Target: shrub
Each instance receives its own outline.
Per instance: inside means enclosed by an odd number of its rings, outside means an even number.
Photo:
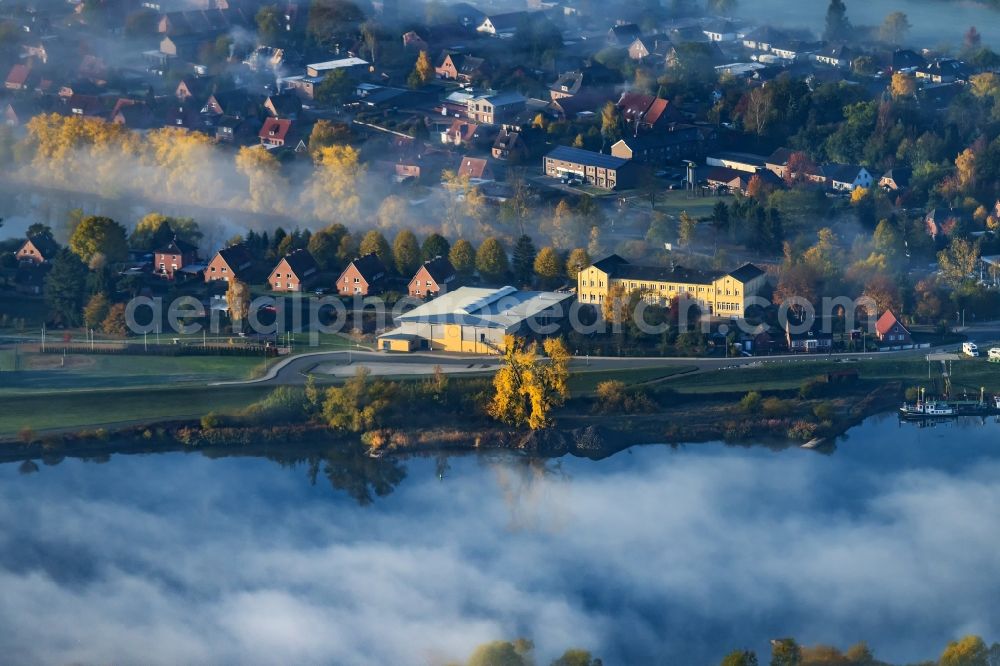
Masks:
[[[202,416],[200,423],[203,429],[208,430],[218,427],[220,420],[218,415],[214,412],[210,412]]]
[[[739,404],[739,407],[741,411],[748,413],[756,412],[759,408],[761,403],[761,395],[756,391],[750,391],[742,398]]]
[[[603,413],[647,413],[656,410],[656,405],[642,389],[627,389],[625,384],[618,380],[608,380],[599,383],[596,388],[596,394],[595,411]]]
[[[826,422],[832,421],[835,411],[833,404],[829,401],[825,401],[814,406],[812,411],[818,420]]]
[[[788,438],[801,441],[807,441],[813,439],[817,431],[817,427],[815,424],[804,421],[797,421],[788,429]]]
[[[18,431],[18,437],[21,442],[26,445],[30,445],[35,439],[35,433],[31,427],[25,426]]]
[[[823,381],[815,378],[804,381],[800,386],[799,391],[799,397],[802,399],[811,399],[821,395],[827,384]]]
[[[791,410],[788,402],[775,397],[770,397],[762,401],[761,406],[764,415],[769,418],[775,418],[787,416]]]

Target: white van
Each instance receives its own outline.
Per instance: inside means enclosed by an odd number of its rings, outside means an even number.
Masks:
[[[994,347],[989,350],[988,355],[989,360],[993,361],[1000,362],[1000,347]]]
[[[973,357],[977,357],[980,355],[976,344],[971,342],[965,342],[962,346],[962,353],[968,356]]]

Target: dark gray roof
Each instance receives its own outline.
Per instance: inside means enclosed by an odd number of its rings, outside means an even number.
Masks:
[[[452,277],[456,272],[448,258],[439,256],[423,263],[423,265],[436,283],[440,284]]]
[[[611,277],[622,279],[643,281],[674,282],[709,285],[721,275],[717,273],[709,273],[684,267],[679,265],[672,267],[665,267],[634,265],[626,262],[616,265],[608,272]]]
[[[559,146],[547,154],[546,157],[559,160],[581,164],[588,166],[616,169],[620,168],[629,162],[629,160],[591,151],[565,146]]]
[[[164,254],[191,254],[197,252],[197,247],[194,245],[183,240],[179,239],[175,236],[168,244],[154,251],[157,253]]]
[[[613,254],[593,263],[592,266],[604,272],[609,273],[618,265],[629,263],[623,258],[617,254]]]
[[[292,272],[301,279],[316,271],[318,267],[312,255],[305,249],[297,249],[283,258],[288,264]]]
[[[380,278],[386,274],[386,268],[382,262],[375,253],[371,253],[355,259],[351,262],[361,275],[369,282]]]
[[[753,264],[748,263],[735,270],[730,272],[729,275],[740,282],[745,283],[758,277],[764,275],[764,271]]]

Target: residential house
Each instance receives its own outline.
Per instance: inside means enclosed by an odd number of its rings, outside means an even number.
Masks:
[[[467,114],[468,118],[478,123],[493,124],[501,124],[515,119],[517,115],[525,110],[527,101],[524,96],[516,92],[504,92],[470,98],[467,103]]]
[[[464,176],[473,181],[489,181],[494,180],[494,176],[487,159],[465,156],[462,159],[457,172],[460,176]]]
[[[871,188],[874,182],[874,178],[868,170],[858,165],[834,164],[823,164],[820,169],[826,179],[828,187],[836,191],[850,192],[858,188]]]
[[[243,119],[230,116],[224,116],[215,121],[215,139],[221,143],[226,143],[238,145],[247,145],[259,137],[259,133],[256,128],[258,121],[254,119]]]
[[[484,76],[488,71],[485,59],[469,55],[454,53],[445,51],[439,59],[439,63],[435,68],[436,77],[447,80],[454,80],[465,83],[470,83]]]
[[[192,99],[200,101],[206,99],[211,94],[215,83],[213,77],[191,77],[189,76],[182,79],[175,88],[174,95],[178,101],[186,101]]]
[[[397,328],[378,337],[377,343],[380,350],[407,352],[422,349],[481,354],[503,352],[506,336],[524,335],[526,331],[536,331],[553,326],[557,329],[560,323],[568,314],[572,294],[568,292],[547,292],[521,291],[509,286],[497,289],[462,287],[441,295],[416,308],[396,317]]]
[[[516,161],[524,159],[528,153],[528,149],[524,141],[522,140],[520,132],[509,126],[504,126],[500,131],[496,138],[492,147],[491,153],[495,160],[514,160]]]
[[[571,177],[603,189],[613,190],[621,188],[626,189],[634,187],[638,180],[639,165],[623,158],[565,146],[559,146],[547,154],[543,160],[544,172],[546,176],[557,178]]]
[[[631,92],[626,92],[621,95],[616,105],[622,117],[623,123],[628,131],[634,134],[639,132],[665,128],[672,122],[680,119],[679,114],[668,100],[654,96]]]
[[[735,194],[748,194],[751,180],[756,177],[761,179],[763,183],[775,188],[783,187],[783,181],[771,171],[764,169],[760,169],[755,173],[724,167],[715,167],[704,177],[708,186],[720,191],[724,191]]]
[[[640,291],[646,300],[651,302],[668,303],[676,297],[682,297],[697,305],[704,313],[715,316],[733,318],[744,318],[746,311],[766,283],[766,273],[752,264],[746,264],[731,272],[703,272],[679,266],[665,267],[634,265],[617,255],[611,255],[582,270],[578,275],[577,295],[579,302],[595,306],[599,309],[613,287],[619,285],[627,292]]]
[[[887,192],[893,192],[908,189],[913,170],[908,167],[896,167],[884,173],[879,180],[878,185]]]
[[[803,330],[803,324],[796,324],[790,321],[786,321],[785,334],[789,352],[796,353],[810,353],[829,352],[833,345],[833,334],[822,325],[821,320],[817,318],[808,329]]]
[[[846,46],[838,44],[839,45],[830,45],[814,54],[814,59],[820,63],[839,68],[849,68],[855,55],[853,51]]]
[[[166,246],[154,250],[154,274],[170,280],[174,280],[178,272],[187,267],[198,264],[197,249],[195,245],[179,239],[175,236]]]
[[[881,342],[887,343],[891,346],[901,346],[913,344],[912,336],[908,329],[899,321],[891,310],[886,310],[876,323],[875,330],[876,338]]]
[[[281,147],[285,146],[294,147],[298,141],[298,137],[292,120],[282,118],[268,117],[264,122],[258,134],[261,145],[269,149]]]
[[[227,282],[232,280],[247,281],[249,272],[253,265],[253,256],[245,244],[241,243],[219,250],[205,269],[204,276],[205,282],[223,281]]]
[[[915,71],[927,66],[927,62],[921,55],[910,49],[897,49],[892,54],[890,61],[890,67],[893,72],[906,71]]]
[[[382,290],[386,275],[386,269],[382,262],[375,253],[372,253],[352,260],[337,279],[336,285],[338,293],[342,296],[364,296],[376,294]]]
[[[608,46],[618,48],[625,48],[632,44],[635,40],[641,36],[641,30],[635,23],[619,23],[608,30],[606,42]]]
[[[12,66],[5,80],[5,89],[18,91],[27,90],[30,86],[29,81],[32,71],[30,66],[26,64],[20,63]]]
[[[788,33],[768,25],[759,27],[755,28],[742,35],[740,40],[744,48],[759,52],[766,53],[771,51],[773,45],[778,42],[784,41],[788,41]]]
[[[124,98],[120,98],[116,103],[108,118],[111,123],[121,125],[133,130],[144,130],[151,129],[156,126],[157,122],[156,116],[149,104],[144,101]]]
[[[709,41],[714,42],[732,42],[737,40],[737,31],[733,22],[723,20],[714,21],[703,27],[702,31]]]
[[[953,209],[936,208],[932,208],[925,214],[925,225],[928,233],[931,237],[936,239],[938,235],[950,236],[959,224],[959,223],[967,221],[967,216],[961,211]]]
[[[441,132],[441,142],[447,145],[462,146],[472,142],[480,125],[461,119],[454,119],[449,127],[445,131]]]
[[[429,47],[428,43],[415,31],[408,31],[402,35],[402,41],[404,50],[413,52],[428,51]]]
[[[38,235],[27,238],[17,251],[15,257],[19,263],[29,263],[37,265],[47,263],[52,260],[58,251],[59,247],[51,237],[47,235]]]
[[[263,105],[265,112],[271,116],[279,118],[296,119],[302,109],[302,103],[300,98],[296,94],[287,91],[282,93],[268,96]]]
[[[318,275],[319,269],[312,255],[305,249],[298,249],[282,258],[271,272],[267,281],[272,290],[276,291],[293,292],[300,292]]]
[[[242,89],[229,91],[212,93],[208,96],[201,110],[201,114],[217,117],[227,116],[240,119],[258,116],[258,110],[264,101],[263,96],[253,95]],[[301,108],[300,102],[297,108]],[[271,114],[280,116],[282,114]]]
[[[628,54],[630,59],[638,61],[642,61],[648,59],[654,59],[665,62],[666,55],[672,46],[671,40],[665,35],[658,34],[645,37],[638,37],[628,46]]]
[[[533,13],[526,11],[514,11],[486,16],[476,28],[477,32],[501,38],[507,38],[513,36],[520,25],[531,17]]]
[[[936,59],[936,60],[916,69],[915,74],[916,78],[924,80],[935,84],[952,83],[956,81],[967,81],[969,77],[970,73],[964,62],[953,59]]]
[[[423,263],[409,283],[408,293],[411,297],[424,298],[436,296],[442,292],[448,290],[448,285],[453,282],[456,277],[456,272],[448,258],[439,256]]]

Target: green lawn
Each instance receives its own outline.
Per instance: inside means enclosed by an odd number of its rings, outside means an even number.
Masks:
[[[864,360],[852,363],[838,363],[827,361],[805,361],[783,362],[753,367],[706,372],[678,378],[668,383],[669,388],[688,393],[741,392],[753,390],[778,390],[796,388],[805,380],[829,372],[857,368],[862,379],[897,380],[914,385],[922,384],[926,385],[936,380],[940,386],[941,363],[930,364],[930,379],[928,379],[928,363],[921,358],[902,358]],[[991,392],[1000,391],[1000,364],[990,364],[981,359],[957,361],[953,365],[953,383],[956,388],[964,387],[975,388],[982,386]]]
[[[233,411],[252,403],[272,389],[250,385],[241,387],[174,388],[118,391],[113,390],[8,396],[4,400],[4,408],[0,413],[0,436],[10,437],[26,426],[38,432],[55,429],[95,428],[171,419],[198,418],[210,411]]]
[[[691,197],[689,193],[682,190],[677,191],[667,191],[657,194],[655,210],[677,217],[681,212],[686,210],[691,216],[696,218],[710,216],[714,207],[721,200],[728,205],[732,200],[732,196],[721,196]]]
[[[658,368],[649,368],[607,371],[577,371],[572,373],[569,379],[568,385],[571,395],[577,395],[593,393],[600,382],[615,380],[623,382],[627,385],[631,385],[652,382],[684,372],[687,368],[680,366],[665,366]]]
[[[70,354],[65,357],[65,366],[61,356],[56,354],[20,353],[19,370],[11,372],[14,362],[14,351],[4,348],[0,353],[0,395],[20,394],[26,391],[42,391],[196,384],[202,385],[215,381],[249,378],[263,373],[263,359],[258,357],[214,356],[182,356],[176,357],[133,355]]]

